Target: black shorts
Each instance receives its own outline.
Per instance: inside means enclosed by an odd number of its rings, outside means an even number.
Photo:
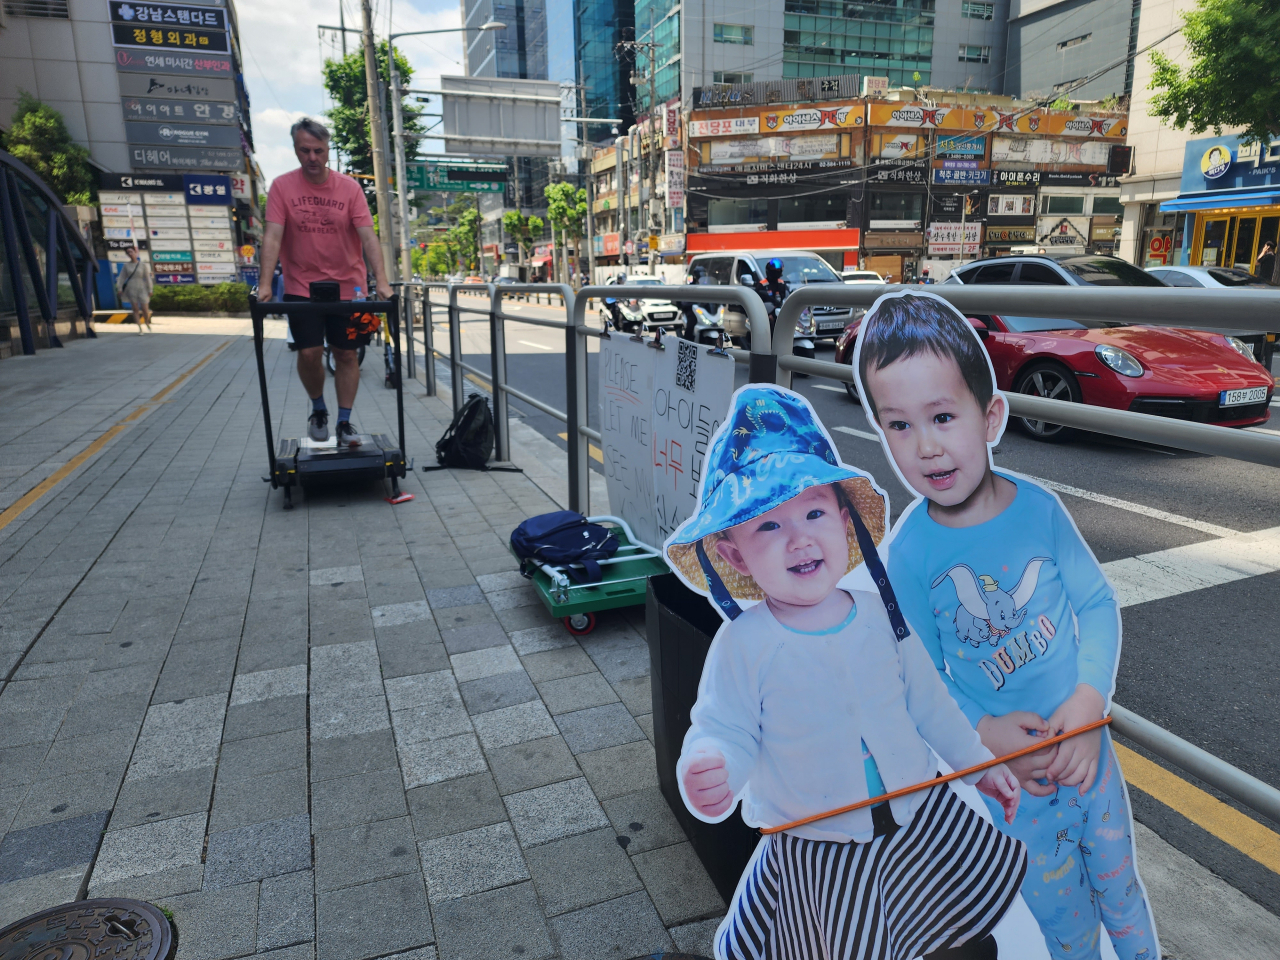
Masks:
[[[311,317],[304,318],[290,316],[288,320],[295,350],[321,346],[325,343],[335,349],[353,350],[369,344],[373,333],[355,333],[350,314],[335,314],[323,318]],[[283,302],[309,302],[310,298],[286,293],[283,297]]]

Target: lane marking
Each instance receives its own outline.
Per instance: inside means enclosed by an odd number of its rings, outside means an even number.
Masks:
[[[1135,787],[1183,816],[1203,829],[1273,872],[1280,873],[1280,836],[1237,810],[1136,752],[1112,741],[1120,761],[1125,781],[1131,787]]]
[[[836,431],[849,435],[868,440],[880,443],[880,437],[875,433],[868,431],[859,430],[848,426],[839,425],[831,428]]]
[[[1255,432],[1272,435],[1280,435],[1280,430],[1256,426],[1244,429]]]
[[[128,415],[109,428],[82,451],[31,489],[0,513],[0,530],[4,529],[31,506],[99,452],[131,423],[148,411],[175,387],[215,356],[220,350],[229,345],[231,341],[226,341],[149,400],[140,404]]]
[[[603,465],[603,458],[602,451],[594,444],[589,442],[588,444],[590,457]],[[568,442],[568,432],[556,434],[561,439]]]
[[[811,386],[814,388],[842,394],[848,393],[844,387],[838,387],[825,384],[812,384]]]
[[[519,340],[518,343],[543,350],[549,351],[553,351],[555,348],[541,344],[525,340]]]
[[[1229,537],[1237,535],[1240,531],[1187,517],[1128,501],[1038,477],[1027,475],[1030,479],[1058,493],[1089,500],[1170,523],[1181,525],[1217,537]]]
[[[1231,536],[1107,562],[1101,566],[1115,588],[1122,607],[1163,599],[1274,572],[1280,569],[1280,526],[1249,533],[1238,533]]]

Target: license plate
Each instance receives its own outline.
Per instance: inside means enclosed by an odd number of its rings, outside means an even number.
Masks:
[[[651,318],[655,320],[667,320],[675,317],[675,312],[665,312],[663,313],[655,313],[651,314]]]
[[[818,323],[818,330],[823,332],[836,331],[842,331],[848,323],[842,320],[841,321]]]
[[[1220,395],[1220,406],[1225,407],[1266,401],[1267,389],[1264,385],[1260,387],[1222,391]]]

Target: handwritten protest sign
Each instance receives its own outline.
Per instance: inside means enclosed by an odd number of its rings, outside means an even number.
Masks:
[[[625,520],[639,539],[651,544],[660,542],[653,503],[653,476],[650,440],[655,362],[660,351],[626,336],[616,334],[601,340],[599,393],[601,413],[601,444],[604,461],[603,465],[611,513]]]

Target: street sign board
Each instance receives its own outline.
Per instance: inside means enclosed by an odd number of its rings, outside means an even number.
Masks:
[[[409,189],[427,191],[504,193],[507,176],[507,166],[501,163],[470,163],[442,161],[430,161],[423,163],[406,164],[406,182]]]

